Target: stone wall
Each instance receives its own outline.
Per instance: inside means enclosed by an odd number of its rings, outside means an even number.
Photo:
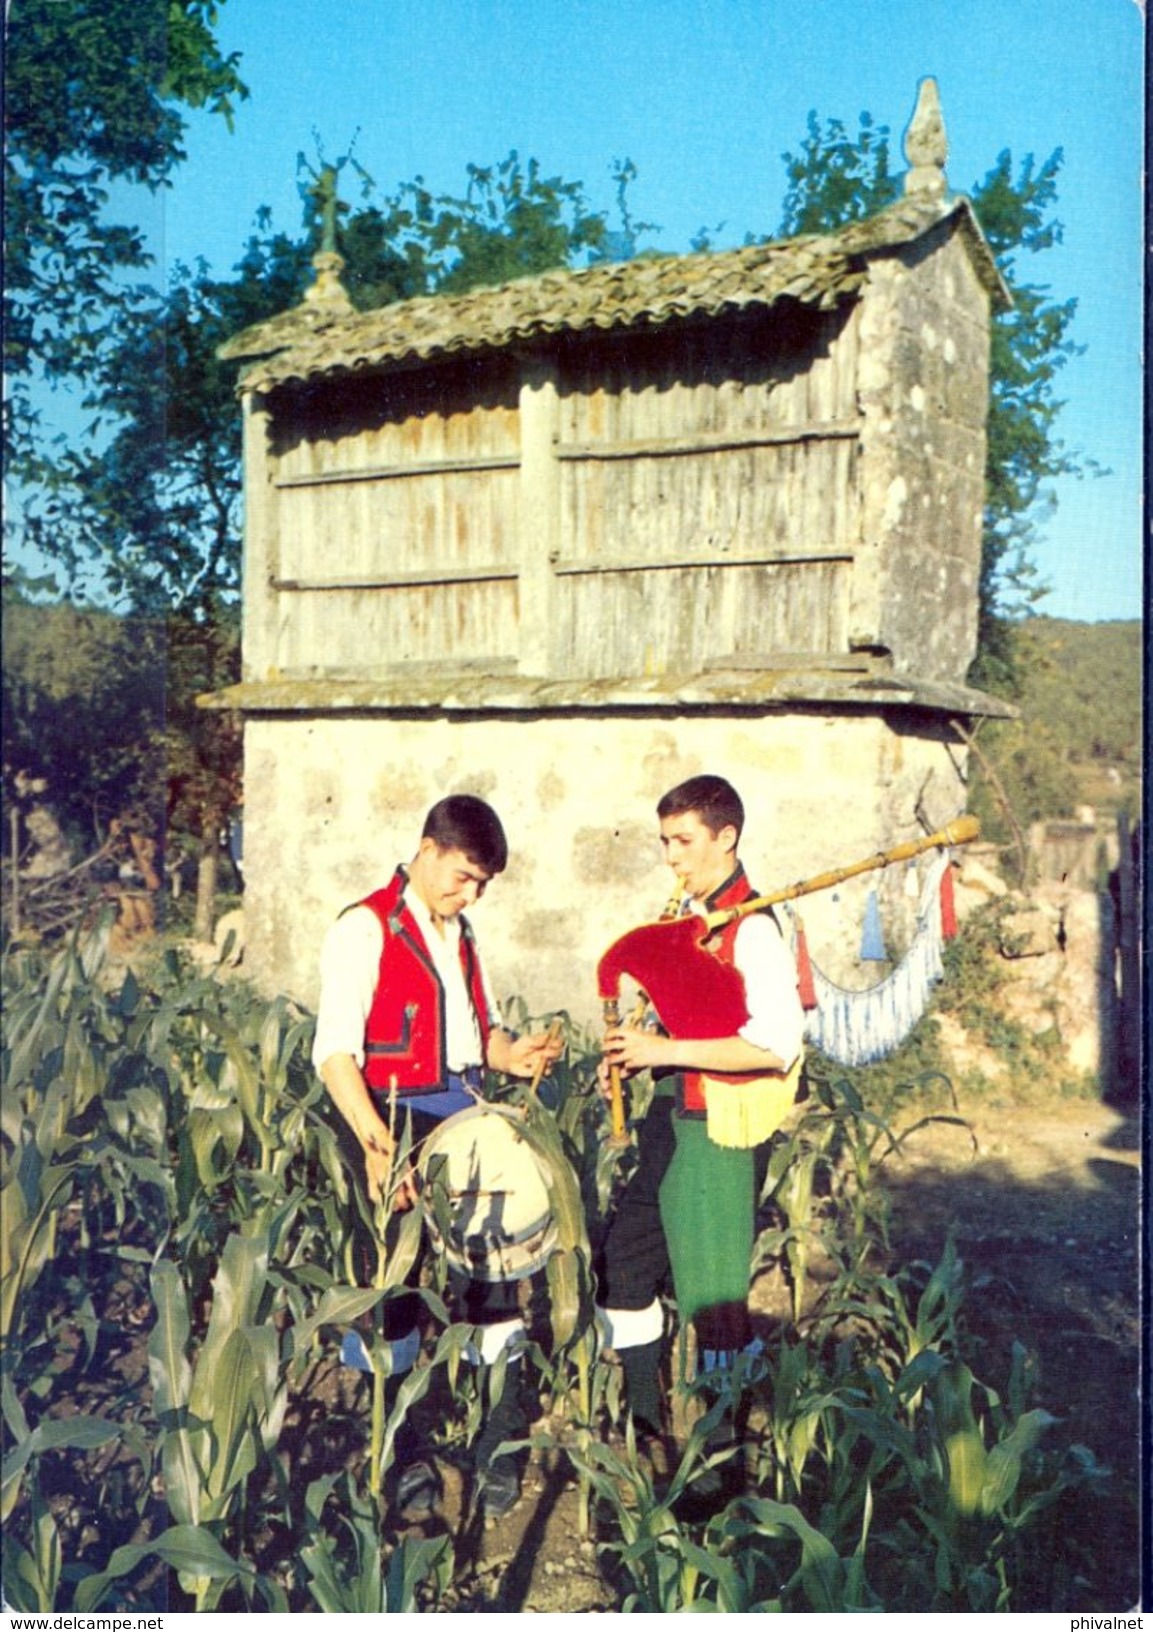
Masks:
[[[1037,1036],[1056,1037],[1071,1072],[1095,1078],[1106,1093],[1116,1088],[1118,1004],[1117,934],[1110,896],[1073,880],[1042,879],[1025,892],[1011,889],[1000,875],[995,851],[975,846],[963,855],[956,882],[956,906],[962,927],[971,913],[997,899],[1009,908],[1001,923],[997,955],[1002,973],[1007,977],[1003,998],[1006,1015]],[[942,1036],[955,1074],[974,1067],[994,1083],[1008,1074],[1007,1062],[968,1036],[952,1017],[942,1017]]]
[[[854,570],[853,639],[859,644],[879,644],[891,651],[898,671],[961,682],[975,654],[985,463],[985,426],[988,397],[988,297],[957,234],[942,227],[900,253],[873,261],[860,319],[859,399],[864,418],[860,455],[861,546]]]
[[[427,806],[450,792],[471,792],[491,800],[505,823],[512,852],[510,865],[471,914],[500,995],[521,994],[536,1014],[565,1009],[581,1021],[600,1022],[595,970],[600,955],[626,930],[659,914],[672,882],[660,855],[654,806],[662,793],[685,777],[709,770],[726,776],[739,788],[749,814],[742,854],[753,885],[762,893],[875,853],[923,832],[918,811],[936,828],[964,807],[959,750],[947,743],[947,727],[873,715],[783,711],[747,717],[567,716],[408,720],[378,717],[252,718],[246,733],[246,968],[261,987],[315,1004],[317,951],[325,929],[338,910],[388,879],[396,863],[412,857]],[[866,985],[876,972],[855,973],[866,891],[880,885],[891,951],[899,951],[915,905],[905,868],[889,868],[803,900],[810,951],[827,973]]]

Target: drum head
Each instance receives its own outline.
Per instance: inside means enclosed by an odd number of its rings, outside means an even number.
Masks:
[[[446,1119],[425,1141],[416,1165],[427,1188],[425,1224],[434,1246],[443,1251],[452,1265],[473,1279],[487,1282],[520,1280],[542,1268],[556,1243],[545,1167],[519,1131],[518,1119],[496,1108],[478,1105]]]

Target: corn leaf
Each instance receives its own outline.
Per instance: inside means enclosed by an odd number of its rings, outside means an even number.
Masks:
[[[986,1473],[986,1451],[979,1431],[975,1427],[954,1433],[946,1441],[945,1448],[948,1466],[949,1488],[949,1499],[957,1511],[966,1517],[975,1513],[981,1500]]]
[[[251,1442],[250,1411],[256,1378],[252,1353],[245,1331],[237,1329],[230,1333],[218,1357],[211,1380],[213,1409],[210,1424],[213,1442],[213,1453],[208,1466],[207,1491],[219,1513],[222,1499],[251,1472],[256,1462],[255,1450]]]
[[[368,1289],[340,1285],[328,1287],[313,1314],[293,1328],[293,1354],[300,1357],[305,1353],[318,1330],[325,1324],[347,1325],[377,1305],[386,1296],[383,1289]]]
[[[1023,1467],[1025,1455],[1034,1448],[1045,1431],[1056,1419],[1044,1410],[1037,1409],[1027,1413],[1019,1419],[1008,1436],[989,1451],[979,1503],[981,1512],[987,1516],[1002,1511],[1015,1493]]]
[[[394,1550],[389,1562],[385,1583],[384,1610],[393,1613],[412,1613],[420,1608],[416,1601],[416,1587],[433,1575],[442,1591],[451,1577],[453,1558],[450,1535],[426,1538],[406,1536]]]
[[[266,1236],[244,1236],[234,1233],[226,1240],[213,1284],[212,1308],[206,1337],[198,1358],[189,1399],[190,1408],[195,1416],[207,1421],[212,1417],[216,1367],[230,1335],[239,1328],[254,1324],[267,1277],[268,1245]]]
[[[213,1534],[200,1526],[177,1524],[149,1543],[124,1545],[114,1551],[105,1570],[79,1581],[73,1603],[78,1612],[87,1612],[97,1606],[111,1583],[134,1570],[143,1562],[155,1557],[182,1573],[198,1578],[225,1582],[237,1576],[255,1577],[253,1566],[228,1554]]]

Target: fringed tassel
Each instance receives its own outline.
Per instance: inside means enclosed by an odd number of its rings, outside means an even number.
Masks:
[[[941,877],[939,894],[940,908],[940,924],[942,937],[949,940],[957,935],[957,922],[955,904],[953,871],[951,862],[947,861]]]
[[[802,1008],[807,1011],[817,1008],[818,1001],[814,983],[812,966],[806,939],[803,922],[798,915],[794,915],[795,930],[794,953],[797,975],[797,989]]]
[[[942,857],[929,871],[921,897],[918,926],[912,945],[896,969],[882,983],[858,992],[837,986],[812,964],[818,1007],[807,1016],[806,1037],[836,1062],[847,1065],[870,1064],[890,1054],[903,1042],[926,1009],[933,986],[943,978],[941,914],[938,907],[942,871],[948,871],[948,860]]]
[[[802,1054],[788,1072],[739,1081],[721,1079],[701,1074],[707,1109],[707,1131],[710,1141],[726,1148],[749,1149],[762,1143],[781,1127],[796,1101],[803,1065]]]

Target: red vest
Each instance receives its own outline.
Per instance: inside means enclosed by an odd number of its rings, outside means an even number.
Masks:
[[[372,1006],[366,1022],[364,1078],[373,1091],[388,1092],[394,1085],[399,1093],[435,1092],[446,1085],[444,989],[422,934],[403,896],[409,879],[400,868],[389,885],[359,903],[373,911],[382,925],[384,940]],[[460,960],[480,1032],[483,1064],[491,1030],[478,953],[469,923],[461,916]]]
[[[753,897],[755,893],[744,872],[743,865],[738,863],[736,870],[704,903],[706,912],[723,910],[737,905]],[[703,948],[727,964],[734,965],[736,935],[742,920],[736,919],[716,930],[701,943]],[[687,1071],[682,1074],[681,1107],[685,1113],[704,1114],[707,1108],[700,1072]],[[723,1081],[740,1082],[747,1079],[748,1073],[738,1074],[710,1071],[705,1075]]]

